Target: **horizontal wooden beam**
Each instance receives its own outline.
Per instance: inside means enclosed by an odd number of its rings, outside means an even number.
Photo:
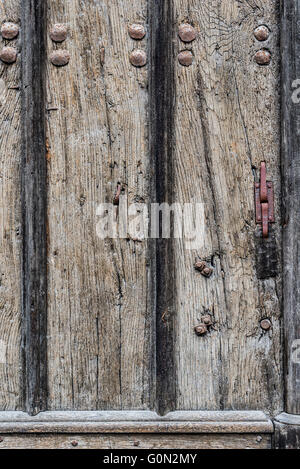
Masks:
[[[262,411],[180,411],[172,412],[164,416],[159,416],[156,412],[146,411],[95,411],[91,412],[55,411],[53,412],[43,412],[34,417],[22,412],[0,412],[0,433],[25,433],[29,432],[42,433],[156,433],[245,433],[273,433],[273,425],[271,421]]]
[[[199,450],[206,449],[271,449],[271,444],[272,436],[268,434],[257,435],[257,434],[192,434],[166,434],[162,436],[161,434],[143,434],[139,433],[123,434],[52,434],[7,434],[2,436],[0,440],[0,449],[99,449],[111,450],[118,449],[126,449],[130,450],[145,449],[156,449],[160,450],[173,449],[177,450],[178,448]],[[150,462],[153,462],[154,456],[151,456]]]

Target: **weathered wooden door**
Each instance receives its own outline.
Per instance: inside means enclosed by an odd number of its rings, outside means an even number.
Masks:
[[[299,154],[297,138],[297,101],[290,100],[297,78],[299,41],[296,37],[299,1],[284,1],[281,12],[278,0],[23,0],[0,1],[0,18],[2,26],[0,80],[0,417],[1,447],[36,447],[203,448],[271,448],[275,417],[284,411],[299,415],[297,336],[299,324],[295,279],[298,267],[299,205]],[[151,214],[155,203],[174,208],[170,236],[156,237],[142,233],[136,216]],[[291,431],[296,446],[298,417],[279,416],[277,446],[286,446],[285,435]],[[280,103],[280,25],[282,21],[285,82]],[[117,231],[103,238],[104,218],[113,212]],[[268,181],[273,183],[274,224],[272,218],[272,195],[270,186],[264,199],[264,162]],[[257,212],[263,211],[263,228],[256,218],[254,192],[257,183]],[[177,232],[176,210],[182,210],[183,232]],[[288,381],[284,392],[283,357],[287,356]],[[280,145],[281,123],[285,141],[281,168]],[[185,224],[190,223],[197,242],[187,235]],[[126,207],[129,212],[125,229],[120,221]],[[283,325],[290,325],[283,348]],[[282,233],[285,228],[284,243],[286,258],[282,256]],[[285,297],[281,297],[283,267]],[[282,214],[282,193],[285,206]]]

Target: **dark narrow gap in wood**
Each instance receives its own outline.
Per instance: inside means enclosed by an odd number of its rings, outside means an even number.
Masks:
[[[45,134],[45,94],[46,16],[47,2],[43,0],[23,0],[22,5],[22,153],[21,176],[22,222],[23,248],[22,255],[22,350],[23,372],[23,397],[26,411],[33,415],[47,408],[47,347],[46,343],[47,303],[47,246],[46,225],[47,221],[46,198],[46,157]]]
[[[149,90],[150,110],[150,148],[152,187],[152,202],[173,204],[174,196],[174,172],[173,153],[174,123],[175,80],[174,69],[174,13],[172,0],[150,0],[150,10],[149,14],[150,28],[149,36],[150,40]],[[174,243],[172,239],[157,239],[152,252],[152,276],[154,292],[155,314],[156,319],[155,324],[156,332],[155,336],[156,400],[156,409],[158,413],[164,414],[176,408],[176,372],[174,354],[175,295],[174,254]]]
[[[300,349],[300,134],[299,130],[300,122],[300,37],[299,32],[300,10],[300,0],[285,0],[281,5],[281,100],[281,124],[282,128],[281,137],[282,178],[283,248],[283,305],[284,323],[286,399],[286,412],[300,415],[300,367],[299,363]]]

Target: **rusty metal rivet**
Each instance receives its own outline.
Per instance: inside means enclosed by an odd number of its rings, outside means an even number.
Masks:
[[[146,33],[144,26],[139,24],[131,24],[128,29],[130,37],[133,39],[140,40],[144,38]]]
[[[180,64],[187,67],[191,65],[193,62],[193,55],[191,51],[187,50],[183,51],[181,51],[178,55],[178,60]]]
[[[271,59],[271,54],[268,50],[264,49],[260,49],[262,50],[257,51],[255,55],[255,60],[257,64],[262,65],[267,65],[270,63]]]
[[[270,320],[269,319],[265,319],[260,322],[260,324],[261,328],[266,331],[270,329],[272,326],[272,324]]]
[[[119,204],[120,197],[122,188],[121,184],[118,184],[117,187],[114,197],[113,201],[113,205],[118,206]]]
[[[15,48],[11,47],[5,47],[1,50],[0,55],[0,59],[4,62],[8,64],[12,64],[12,63],[16,62],[17,58],[17,51]]]
[[[70,60],[70,55],[68,51],[66,50],[57,50],[53,52],[52,53],[50,56],[51,63],[56,66],[64,66],[68,64]]]
[[[207,264],[205,261],[197,260],[194,266],[196,270],[197,270],[204,276],[208,278],[212,275],[213,271],[213,269],[207,265]]]
[[[179,34],[178,32],[180,39],[184,42],[191,42],[195,40],[196,38],[196,32],[194,28],[194,27],[187,23],[186,23],[179,25]]]
[[[254,31],[254,34],[255,38],[259,41],[265,41],[269,38],[270,32],[267,26],[263,25],[260,25],[262,26],[258,26]]]
[[[205,267],[202,271],[201,274],[206,277],[208,278],[211,277],[212,273],[213,273],[213,269],[209,267]]]
[[[202,323],[198,325],[194,328],[195,332],[198,336],[202,336],[206,334],[208,331],[207,326],[203,323]]]
[[[138,441],[134,441],[133,444],[133,446],[138,447],[140,446],[140,442]]]
[[[13,39],[17,37],[19,33],[19,27],[17,24],[10,22],[5,22],[7,23],[3,23],[1,29],[1,33],[3,38],[9,40]]]
[[[78,446],[78,442],[75,440],[71,442],[71,445],[74,447]]]
[[[142,67],[146,65],[147,61],[147,56],[145,51],[138,49],[136,49],[132,51],[130,55],[130,61],[133,66],[138,67]]]
[[[195,269],[201,272],[202,272],[203,269],[206,268],[207,265],[206,262],[198,260],[199,261],[196,261],[195,265]]]
[[[209,326],[213,325],[211,316],[210,315],[206,315],[202,317],[203,324],[207,325],[205,326]]]
[[[256,440],[259,444],[263,439],[261,436],[257,436]]]
[[[50,33],[50,38],[55,42],[62,42],[66,40],[68,32],[68,29],[66,25],[64,24],[57,23],[52,26]]]

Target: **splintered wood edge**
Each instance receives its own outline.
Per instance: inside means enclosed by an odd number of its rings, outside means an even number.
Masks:
[[[262,412],[258,411],[198,411],[181,411],[169,413],[165,416],[160,416],[154,412],[148,411],[116,411],[74,412],[70,411],[62,412],[57,411],[40,413],[36,416],[30,416],[23,412],[0,412],[0,433],[264,433],[273,433],[274,429],[272,421]]]

